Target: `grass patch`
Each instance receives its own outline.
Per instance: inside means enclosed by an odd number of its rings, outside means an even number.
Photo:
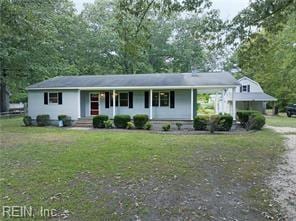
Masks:
[[[270,126],[281,127],[291,127],[296,128],[296,118],[295,116],[291,117],[290,118],[284,115],[280,115],[278,116],[265,116],[266,118],[266,124]]]
[[[281,136],[267,129],[254,133],[230,135],[175,135],[150,133],[145,131],[136,133],[104,131],[97,130],[91,131],[75,131],[52,127],[23,127],[20,118],[0,119],[1,129],[1,151],[0,155],[1,175],[0,187],[1,191],[1,205],[30,205],[35,208],[44,207],[57,209],[60,214],[65,210],[70,210],[70,220],[95,220],[99,217],[104,220],[129,220],[138,217],[145,220],[179,218],[190,217],[191,219],[212,220],[212,217],[241,218],[251,220],[258,220],[262,218],[261,211],[270,211],[268,205],[271,199],[268,194],[261,195],[259,191],[264,187],[264,178],[270,173],[283,149]],[[243,207],[253,207],[257,209],[244,214],[242,208],[237,208],[237,202],[241,202]],[[227,211],[221,215],[220,207],[224,207]]]

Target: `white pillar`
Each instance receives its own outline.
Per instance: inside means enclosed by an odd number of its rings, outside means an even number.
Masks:
[[[115,117],[116,111],[115,112],[116,108],[115,110],[116,106],[116,93],[115,95],[116,91],[114,89],[112,94],[113,100],[113,119]]]
[[[223,88],[222,95],[222,114],[226,113],[225,112],[225,91]]]
[[[153,117],[152,102],[152,98],[153,92],[152,94],[152,89],[150,89],[149,104],[149,118],[151,121]]]
[[[193,88],[191,88],[191,113],[190,117],[191,115],[190,119],[193,120],[193,105],[194,99],[193,92]]]
[[[77,112],[78,110],[77,114],[78,118],[81,118],[81,97],[80,99],[81,95],[80,90],[78,90],[78,100],[77,101],[78,105],[78,109]]]
[[[235,88],[232,88],[232,115],[234,122],[236,119],[236,102],[234,94],[235,94]]]
[[[218,94],[216,91],[215,96],[215,111],[217,115],[219,111],[219,106],[218,108],[219,104],[218,98]]]

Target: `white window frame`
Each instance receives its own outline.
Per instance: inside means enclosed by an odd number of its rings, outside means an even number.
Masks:
[[[119,95],[118,100],[118,106],[123,107],[129,107],[129,93],[127,92],[119,92],[118,97]],[[122,106],[121,103],[121,95],[123,94],[127,94],[127,105],[126,106]]]
[[[152,106],[155,107],[170,107],[170,101],[171,103],[170,98],[170,91],[165,91],[167,90],[163,91],[153,91],[153,93],[156,93],[158,94],[158,105],[156,106]],[[161,101],[160,97],[160,93],[168,93],[168,105],[164,106],[162,106],[160,101]],[[153,94],[152,95],[152,104],[153,102]]]
[[[59,95],[57,95],[61,92],[47,92],[48,94],[48,105],[58,105],[59,101]],[[50,94],[56,94],[57,98],[57,102],[51,102],[50,99]]]

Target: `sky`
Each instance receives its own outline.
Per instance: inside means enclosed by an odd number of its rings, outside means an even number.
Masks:
[[[213,4],[213,7],[220,10],[220,13],[223,20],[231,19],[236,15],[237,15],[239,11],[248,6],[249,2],[249,0],[212,0]],[[95,1],[93,0],[73,0],[75,4],[78,11],[79,13],[83,8],[83,3],[92,3]]]

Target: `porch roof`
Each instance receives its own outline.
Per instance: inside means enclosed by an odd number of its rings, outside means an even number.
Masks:
[[[253,92],[249,93],[235,93],[234,96],[236,101],[276,101],[277,99],[265,93],[261,92]]]
[[[119,89],[164,88],[195,88],[202,87],[200,88],[215,87],[221,88],[234,87],[241,84],[228,72],[204,72],[195,74],[189,73],[179,73],[145,74],[136,74],[114,75],[92,75],[70,76],[60,76],[49,79],[32,85],[27,88],[28,90],[49,89],[79,89],[83,90],[92,89]]]

